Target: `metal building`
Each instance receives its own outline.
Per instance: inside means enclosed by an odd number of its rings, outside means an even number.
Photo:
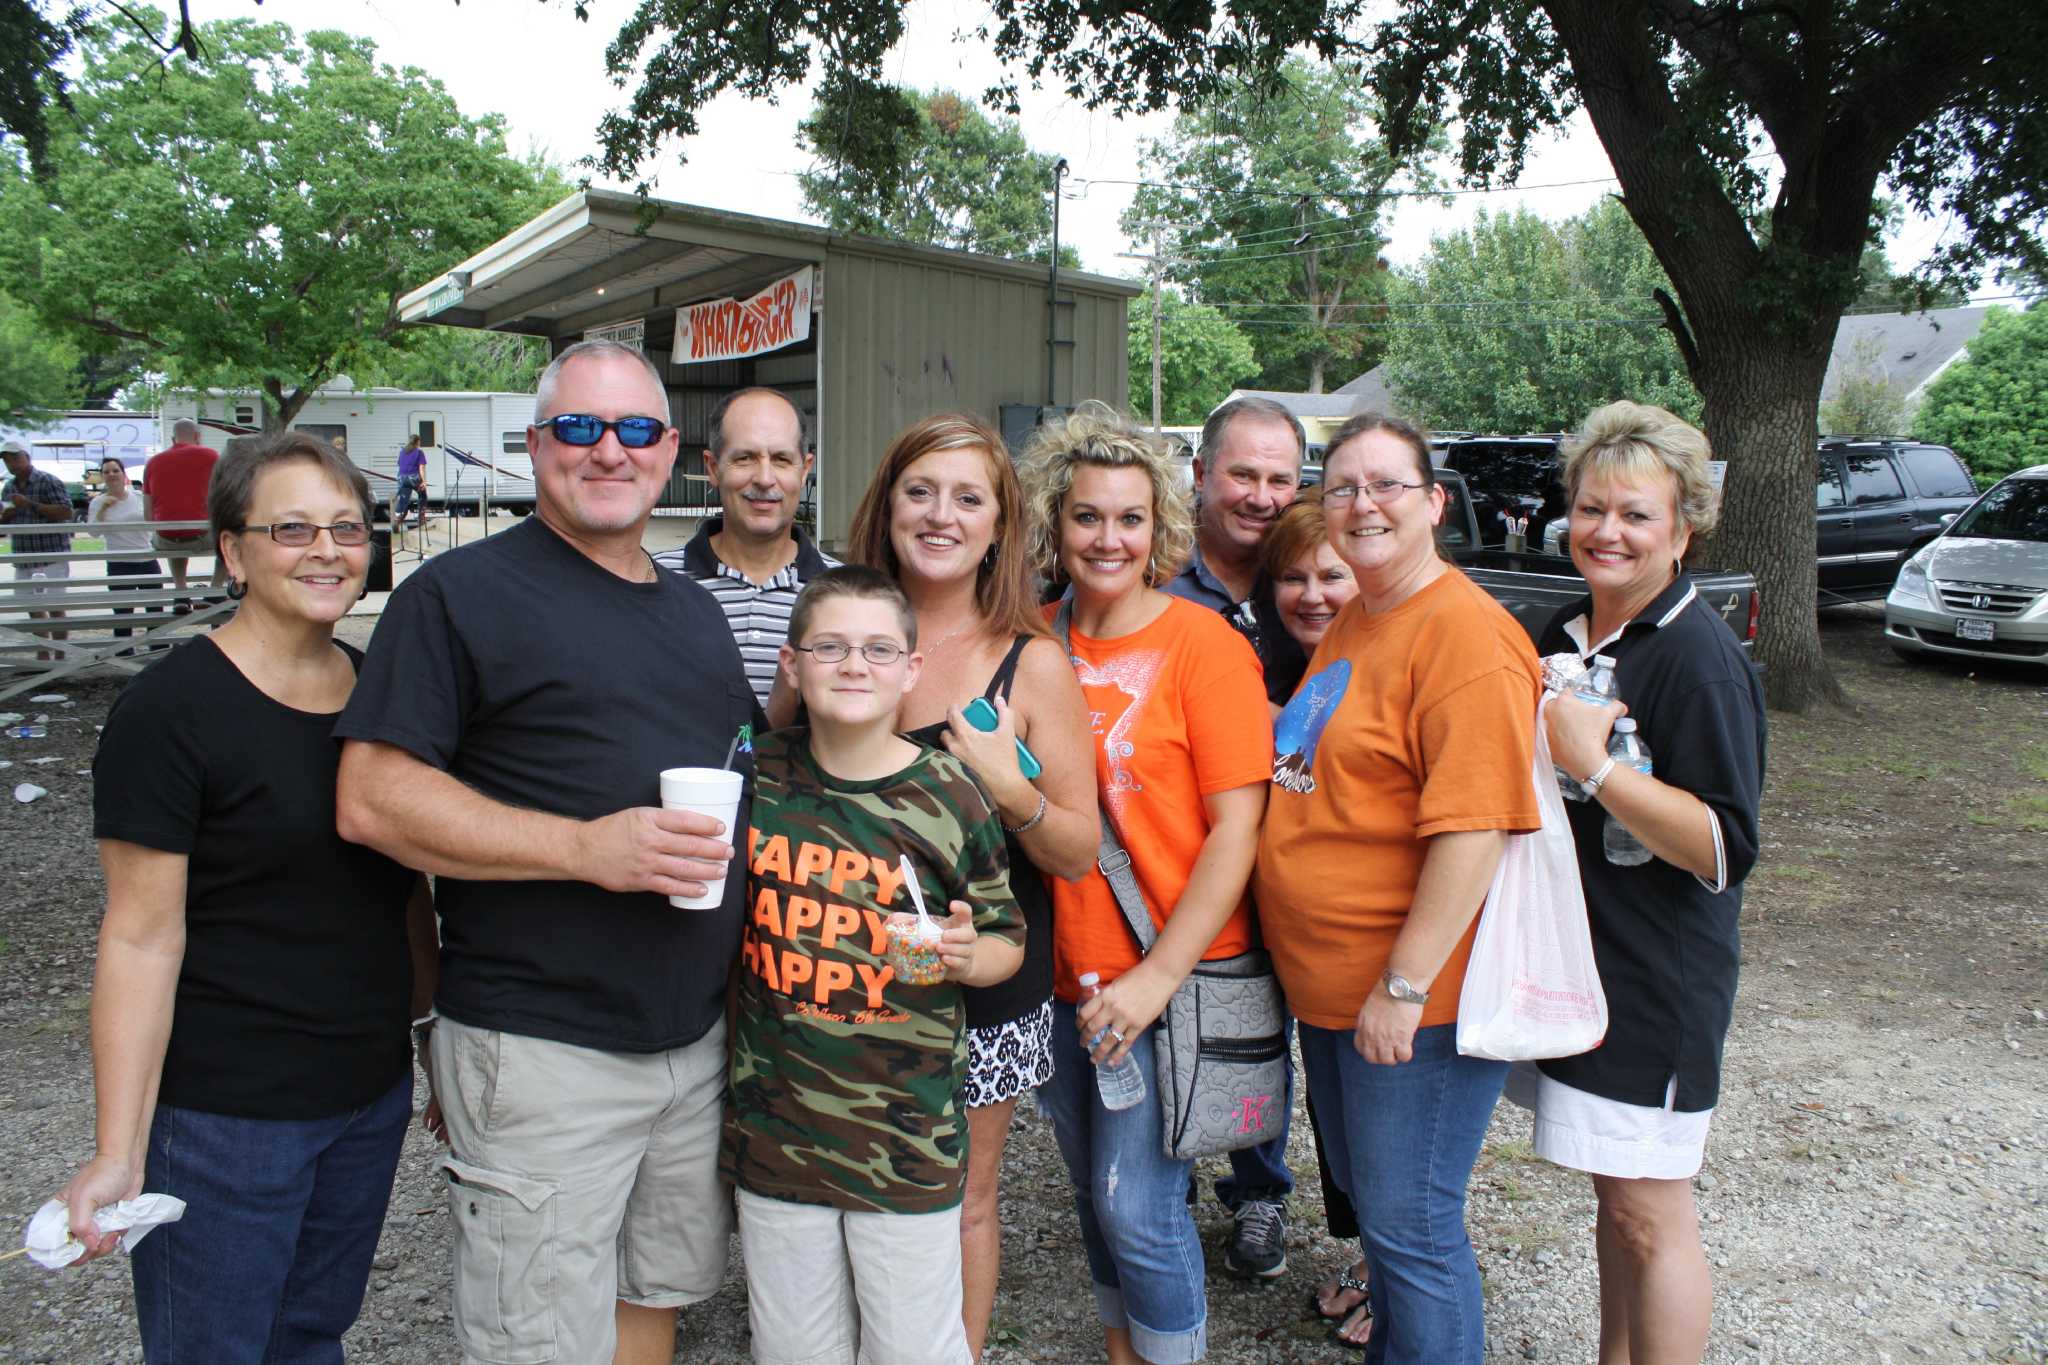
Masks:
[[[1054,309],[1050,266],[830,232],[822,228],[593,189],[572,196],[399,301],[400,319],[546,336],[556,351],[587,336],[612,335],[640,344],[666,374],[683,451],[666,501],[672,506],[702,505],[706,417],[720,395],[755,383],[780,388],[804,411],[818,451],[818,532],[828,545],[843,540],[858,501],[892,436],[913,420],[940,411],[966,409],[1001,425],[1006,434],[1028,429],[1042,405],[1068,406],[1090,397],[1125,403],[1127,306],[1138,285],[1062,269]]]

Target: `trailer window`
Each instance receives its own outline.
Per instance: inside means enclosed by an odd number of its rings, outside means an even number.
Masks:
[[[432,419],[421,418],[416,423],[416,433],[420,443],[423,447],[434,448],[440,445],[437,436],[437,423]]]
[[[501,448],[503,453],[510,455],[527,453],[527,444],[524,429],[504,432],[501,439]]]

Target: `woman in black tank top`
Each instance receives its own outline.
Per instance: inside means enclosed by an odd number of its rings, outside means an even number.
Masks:
[[[967,991],[969,1162],[962,1212],[963,1315],[971,1348],[979,1359],[987,1333],[999,1270],[998,1175],[1007,1130],[1019,1094],[1050,1077],[1051,903],[1044,876],[1082,876],[1093,863],[1098,839],[1095,769],[1083,698],[1066,654],[1048,635],[1024,552],[1026,509],[1000,436],[979,418],[956,414],[924,419],[901,434],[886,454],[856,514],[844,559],[886,571],[904,588],[917,615],[924,672],[898,715],[907,737],[948,750],[966,761],[988,790],[1006,832],[1012,891],[1024,913],[1027,934],[1024,964],[1011,979],[992,988]],[[987,698],[1000,718],[995,733],[970,728],[961,711],[976,697]],[[1036,782],[1024,778],[1016,752],[1021,738],[1044,769]]]

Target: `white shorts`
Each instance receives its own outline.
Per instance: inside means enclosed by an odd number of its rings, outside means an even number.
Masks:
[[[1594,1095],[1551,1079],[1532,1062],[1516,1062],[1510,1069],[1504,1097],[1534,1114],[1534,1149],[1539,1156],[1557,1165],[1598,1175],[1631,1179],[1690,1179],[1701,1167],[1708,1128],[1714,1111],[1681,1112],[1665,1107],[1638,1106]],[[1676,1091],[1675,1075],[1667,1088],[1667,1107]]]
[[[67,592],[71,566],[71,561],[58,560],[38,563],[16,563],[14,575],[17,596],[63,595]]]
[[[963,1323],[959,1206],[928,1214],[857,1212],[767,1198],[739,1188],[736,1192],[738,1226],[747,1279],[754,1360],[762,1365],[967,1365],[971,1360]]]

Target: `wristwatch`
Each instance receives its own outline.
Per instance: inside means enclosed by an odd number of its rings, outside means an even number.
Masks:
[[[1390,996],[1397,1001],[1410,1004],[1425,1004],[1429,997],[1428,992],[1417,988],[1404,977],[1388,969],[1383,975],[1382,982]]]

